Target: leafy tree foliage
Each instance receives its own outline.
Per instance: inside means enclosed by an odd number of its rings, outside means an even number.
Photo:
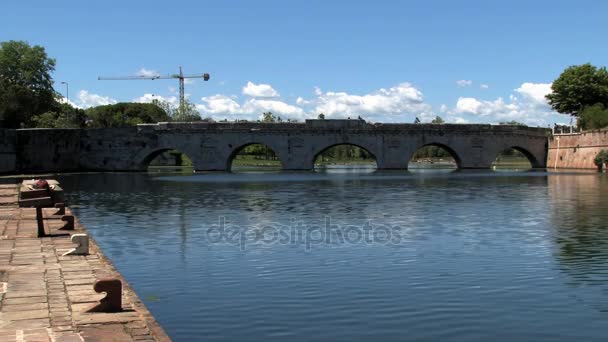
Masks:
[[[318,116],[318,119],[323,120],[325,119],[325,115],[324,113],[320,113]]]
[[[264,112],[262,122],[276,122],[276,118],[273,114],[272,112]]]
[[[598,68],[588,63],[581,65],[567,67],[562,74],[552,83],[552,93],[546,96],[550,104],[557,112],[574,116],[579,116],[585,107],[594,105],[598,103],[608,106],[608,72],[605,67]]]
[[[56,102],[51,110],[42,114],[34,116],[32,119],[32,126],[39,128],[82,128],[86,127],[87,117],[83,109],[75,108],[69,104]]]
[[[44,48],[37,45],[31,46],[25,41],[11,41],[0,43],[0,126],[4,127],[13,128],[30,125],[33,117],[51,110],[55,102],[56,94],[52,86],[53,82],[51,74],[55,69],[55,60],[48,57]]]
[[[452,155],[445,149],[439,146],[433,145],[429,145],[421,148],[417,150],[414,154],[412,158],[413,160],[425,158],[452,158]]]
[[[446,122],[439,116],[435,116],[437,117],[430,122],[433,124],[442,124]]]
[[[317,162],[333,162],[356,161],[374,161],[375,159],[373,155],[364,149],[354,145],[343,144],[341,145],[337,145],[330,148],[321,153],[317,158]]]
[[[597,104],[590,106],[585,107],[581,113],[578,119],[578,124],[581,128],[585,130],[590,129],[597,129],[601,128],[608,127],[608,109],[602,103],[597,103]]]
[[[167,101],[155,99],[151,103],[162,109],[167,115],[169,119],[164,121],[184,122],[201,121],[201,117],[197,109],[195,104],[190,101],[186,99],[183,108],[176,106],[171,103]],[[207,118],[203,121],[214,121],[210,118]]]
[[[171,119],[163,109],[156,105],[148,103],[117,103],[119,104],[107,105],[90,108],[85,111],[90,121],[88,126],[92,128],[99,128],[118,127],[131,126],[144,123],[148,123],[165,122]]]
[[[597,166],[598,170],[598,171],[602,171],[604,164],[608,164],[608,151],[604,150],[601,150],[596,156],[594,159],[594,164]]]
[[[255,159],[274,160],[278,159],[274,151],[267,146],[262,144],[253,144],[245,147],[238,152],[237,158],[240,156],[250,156]]]

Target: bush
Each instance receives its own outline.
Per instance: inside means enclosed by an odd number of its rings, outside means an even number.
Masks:
[[[608,127],[608,109],[603,106],[605,105],[598,103],[592,106],[589,106],[583,109],[578,120],[578,124],[581,128],[585,130],[592,129],[598,129]]]
[[[594,163],[598,168],[599,171],[602,171],[603,167],[604,164],[608,163],[608,151],[604,150],[601,150],[596,156],[594,159]]]

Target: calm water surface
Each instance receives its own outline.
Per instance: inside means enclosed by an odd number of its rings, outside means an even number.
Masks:
[[[93,174],[64,176],[60,179],[78,216],[172,338],[178,341],[211,340],[320,341],[456,341],[569,340],[605,341],[608,331],[608,177],[597,174],[526,172],[441,172],[425,173],[253,173],[174,176],[147,174]]]

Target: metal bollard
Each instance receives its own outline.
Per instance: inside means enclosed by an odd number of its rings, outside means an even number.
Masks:
[[[106,312],[104,313],[118,312],[122,311],[122,284],[120,280],[115,278],[104,278],[96,281],[94,285],[94,290],[98,293],[106,292],[106,297],[102,298],[99,303],[88,309],[87,312]]]

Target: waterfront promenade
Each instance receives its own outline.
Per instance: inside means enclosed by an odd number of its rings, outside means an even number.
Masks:
[[[62,255],[75,246],[70,242],[70,233],[86,233],[85,228],[75,219],[75,230],[69,233],[56,231],[63,223],[57,219],[46,219],[45,224],[48,237],[38,238],[35,208],[18,208],[16,185],[0,185],[0,341],[169,341],[169,338],[137,296],[92,239],[89,240],[89,256]],[[122,311],[115,313],[86,313],[85,311],[99,301],[105,295],[94,292],[93,285],[98,278],[119,278],[122,282]],[[46,209],[45,215],[51,215],[57,209]]]

